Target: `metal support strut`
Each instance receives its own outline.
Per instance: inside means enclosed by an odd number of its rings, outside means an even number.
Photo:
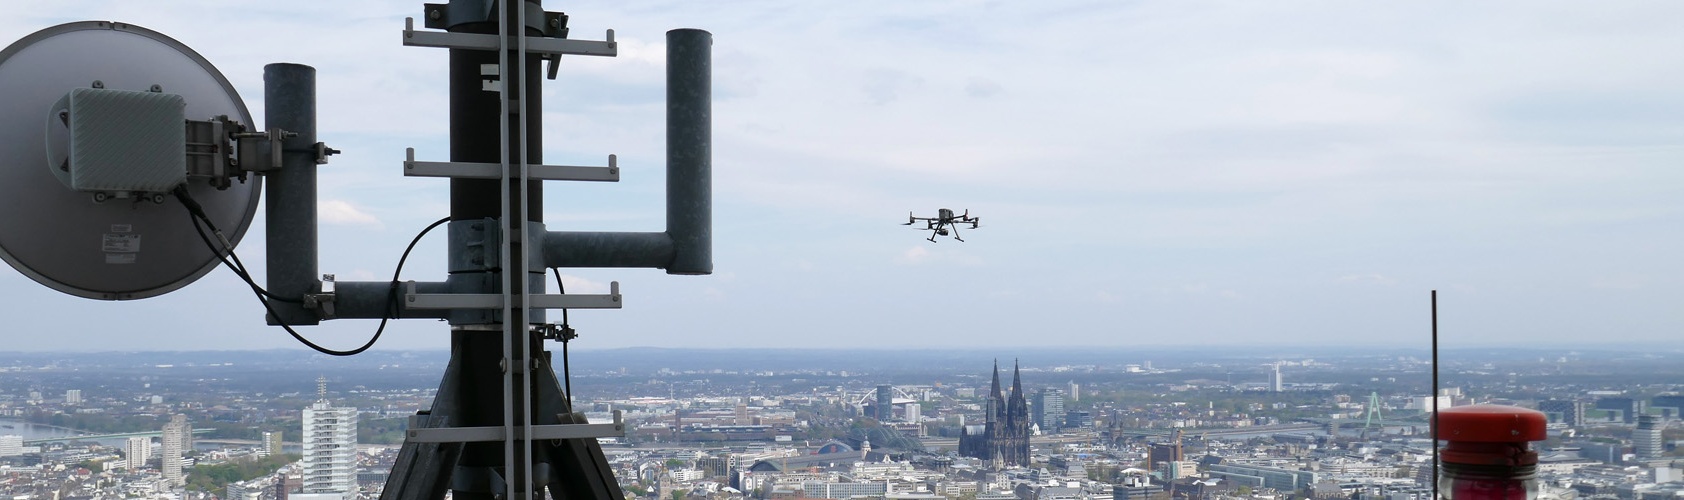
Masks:
[[[623,302],[617,281],[606,295],[544,294],[546,267],[632,267],[665,269],[669,274],[711,274],[711,33],[690,29],[668,31],[667,227],[665,232],[549,232],[542,221],[543,180],[617,182],[621,174],[616,155],[608,155],[607,167],[542,165],[542,65],[547,62],[553,79],[562,55],[616,56],[618,46],[610,29],[604,41],[568,40],[565,14],[543,11],[539,0],[451,0],[446,4],[423,4],[426,27],[437,31],[417,31],[410,19],[402,32],[404,46],[447,48],[449,52],[450,162],[417,161],[411,149],[404,162],[405,176],[450,178],[450,212],[447,280],[427,282],[347,282],[319,276],[316,219],[316,166],[336,151],[316,141],[315,69],[295,63],[265,66],[266,132],[238,133],[240,161],[216,164],[216,149],[204,174],[222,176],[232,164],[268,176],[268,292],[271,324],[313,325],[329,318],[427,318],[448,320],[451,327],[451,358],[431,407],[413,419],[381,499],[522,499],[553,498],[616,500],[624,497],[596,438],[623,436],[626,428],[617,413],[612,423],[591,424],[573,408],[544,348],[545,310],[559,308],[620,308]],[[207,147],[222,137],[217,123],[208,122]]]

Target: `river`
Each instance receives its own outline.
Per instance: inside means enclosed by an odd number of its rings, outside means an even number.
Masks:
[[[89,434],[70,429],[48,425],[30,423],[15,419],[0,419],[0,435],[20,435],[24,441]],[[194,448],[200,451],[206,451],[227,448],[248,448],[256,446],[255,444],[242,444],[208,443],[195,440]],[[126,438],[96,439],[101,445],[119,447],[125,444]],[[300,453],[300,447],[296,443],[283,446],[284,452],[295,453]]]

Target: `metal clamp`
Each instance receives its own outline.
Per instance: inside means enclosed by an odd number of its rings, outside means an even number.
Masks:
[[[579,337],[577,330],[566,324],[543,324],[535,327],[542,338],[546,340],[569,341]]]
[[[469,23],[492,22],[496,21],[485,5],[466,5],[462,2],[423,4],[425,27],[430,29],[447,30],[456,25]],[[567,25],[568,17],[565,13],[544,11],[536,2],[525,4],[527,22],[526,27],[541,31],[545,36],[561,38],[565,38],[568,32]]]
[[[327,157],[333,155],[341,153],[341,151],[327,146],[323,142],[318,142],[313,145],[316,156],[315,161],[317,165],[329,163]]]
[[[243,132],[231,134],[238,146],[238,166],[243,170],[253,172],[264,173],[281,169],[282,147],[284,139],[296,137],[297,133],[277,128],[272,128],[266,131],[256,132]]]
[[[186,132],[187,176],[192,177],[207,178],[210,184],[219,189],[227,189],[235,178],[244,183],[246,172],[262,174],[280,169],[284,140],[299,134],[277,128],[249,133],[245,125],[221,114],[208,120],[186,120]],[[327,163],[326,157],[341,152],[317,142],[314,146],[317,164]]]
[[[302,304],[304,308],[315,311],[318,317],[323,320],[336,319],[334,303],[336,296],[334,287],[336,278],[334,274],[323,274],[321,280],[321,293],[305,294],[302,299]]]
[[[245,126],[239,122],[230,120],[227,115],[220,115],[207,120],[186,120],[186,154],[187,176],[208,178],[210,184],[220,190],[231,187],[231,179],[237,178],[244,182],[244,172],[239,169],[239,162],[235,154],[233,138],[245,131]]]

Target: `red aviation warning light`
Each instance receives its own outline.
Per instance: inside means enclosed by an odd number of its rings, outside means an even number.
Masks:
[[[1445,409],[1438,413],[1438,438],[1445,442],[1441,455],[1440,493],[1443,499],[1466,500],[1534,500],[1539,495],[1536,474],[1538,455],[1528,443],[1546,439],[1546,415],[1535,410],[1503,405],[1472,405]]]

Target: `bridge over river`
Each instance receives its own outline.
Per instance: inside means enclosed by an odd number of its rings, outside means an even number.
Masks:
[[[32,439],[23,440],[23,444],[27,446],[58,442],[83,441],[92,441],[114,439],[123,439],[131,437],[162,437],[162,431],[118,433],[104,434],[85,434]],[[192,434],[205,434],[216,430],[209,428],[192,429]]]

